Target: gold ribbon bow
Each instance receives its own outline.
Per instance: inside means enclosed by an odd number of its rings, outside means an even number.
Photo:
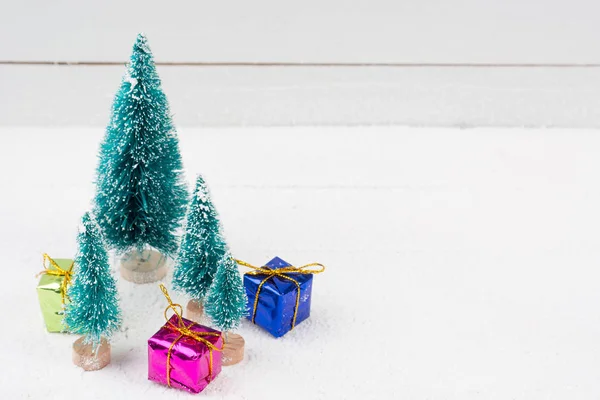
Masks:
[[[299,274],[318,274],[324,272],[325,266],[319,263],[312,263],[301,266],[300,267],[288,266],[276,269],[272,269],[267,266],[257,267],[240,260],[234,259],[237,264],[253,269],[248,275],[266,275],[259,285],[255,297],[252,315],[252,323],[255,323],[255,319],[260,291],[265,283],[270,279],[276,276],[283,279],[293,282],[297,288],[296,299],[291,330],[295,327],[300,298],[300,283],[293,278],[287,275],[292,273]],[[308,269],[311,267],[320,267],[317,269]]]
[[[61,297],[61,301],[64,306],[69,298],[67,292],[68,287],[72,280],[72,273],[74,262],[71,265],[67,270],[62,269],[47,253],[43,253],[43,262],[44,270],[37,274],[36,277],[44,274],[48,275],[64,277],[60,287]],[[54,269],[50,269],[51,265]]]
[[[221,333],[213,332],[196,332],[189,329],[194,325],[193,321],[188,327],[182,319],[183,309],[180,304],[173,303],[164,284],[159,284],[160,288],[169,304],[164,311],[164,316],[169,325],[169,328],[179,333],[181,335],[175,339],[168,349],[167,358],[167,375],[167,385],[171,388],[171,382],[170,375],[172,367],[170,362],[171,358],[172,350],[177,342],[184,337],[189,337],[206,345],[209,350],[209,383],[212,379],[213,361],[213,351],[222,351],[222,348],[218,348],[202,336],[221,336]],[[177,315],[178,319],[177,325],[173,324],[167,316],[167,313],[170,308]],[[223,337],[223,347],[225,344],[225,340]]]

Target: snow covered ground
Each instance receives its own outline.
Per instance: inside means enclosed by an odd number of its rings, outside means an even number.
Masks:
[[[600,397],[600,298],[597,244],[600,240],[599,132],[581,130],[362,128],[331,128],[280,128],[180,129],[181,147],[189,181],[200,171],[208,180],[235,256],[258,265],[277,255],[295,264],[319,261],[328,267],[325,273],[315,277],[311,318],[279,340],[245,321],[240,330],[248,345],[245,362],[228,368],[198,397],[237,399],[587,399]],[[192,395],[147,381],[146,340],[162,326],[165,301],[156,284],[137,286],[118,281],[125,324],[113,343],[113,361],[104,371],[83,372],[71,364],[72,336],[45,333],[35,290],[43,252],[59,258],[74,255],[76,227],[92,196],[96,151],[104,131],[99,128],[6,128],[0,128],[1,245],[4,276],[0,299],[5,313],[0,335],[2,346],[0,382],[2,398],[87,399],[185,399]]]

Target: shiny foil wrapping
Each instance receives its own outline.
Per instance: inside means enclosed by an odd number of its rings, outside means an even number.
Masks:
[[[213,349],[212,374],[209,374],[210,350],[205,344],[185,335],[172,347],[170,361],[171,366],[170,373],[170,379],[171,387],[182,389],[194,393],[200,393],[221,371],[221,352]],[[167,358],[169,349],[173,342],[179,337],[180,333],[171,328],[168,322],[161,329],[148,340],[148,379],[167,386]],[[219,336],[205,336],[204,338],[220,349],[223,345],[223,338]],[[216,330],[194,323],[190,329],[196,332],[220,332]],[[177,326],[179,317],[173,315],[170,319],[170,323]],[[193,322],[183,318],[184,323],[188,326]]]
[[[57,276],[42,274],[37,287],[37,291],[41,309],[47,330],[50,332],[65,332],[67,328],[63,325],[64,311],[64,306],[62,302],[61,287],[65,278],[62,276]],[[73,259],[54,259],[60,268],[67,270],[73,265]],[[65,303],[68,304],[68,301],[65,297]],[[50,265],[50,269],[54,268]]]
[[[259,294],[254,322],[265,329],[275,337],[281,337],[292,329],[292,323],[296,301],[297,287],[292,281],[275,276],[267,281],[262,287]],[[290,273],[288,276],[296,280],[300,285],[300,301],[297,311],[296,326],[309,317],[310,309],[313,275]],[[256,275],[244,274],[244,285],[248,299],[247,308],[247,318],[252,321],[254,304],[258,287],[266,275]],[[275,257],[265,265],[273,270],[292,265],[279,258]]]

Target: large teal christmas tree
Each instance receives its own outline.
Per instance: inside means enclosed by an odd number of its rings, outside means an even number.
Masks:
[[[227,251],[227,246],[223,237],[218,215],[214,206],[207,186],[202,176],[198,176],[194,192],[188,208],[187,217],[187,222],[174,273],[173,282],[174,288],[187,294],[193,299],[200,302],[204,299],[212,283],[217,270],[218,264]]]
[[[245,316],[247,299],[244,287],[238,269],[237,264],[228,251],[223,258],[219,262],[216,275],[206,301],[206,311],[215,325],[223,331],[230,331],[238,327],[241,319]]]
[[[70,332],[85,335],[84,343],[92,343],[93,348],[97,348],[100,344],[102,337],[108,338],[120,327],[121,319],[115,281],[110,272],[107,253],[103,243],[100,230],[95,219],[87,212],[83,217],[77,240],[78,244],[78,251],[75,263],[75,278],[67,293],[71,302],[66,306],[64,322]]]
[[[95,212],[108,244],[119,252],[135,249],[141,252],[144,247],[151,246],[165,254],[172,255],[176,252],[178,243],[176,232],[185,211],[187,191],[182,174],[182,165],[178,142],[166,97],[162,90],[160,81],[146,37],[140,33],[135,42],[127,72],[115,97],[110,121],[100,151],[100,161],[97,170],[97,187]]]

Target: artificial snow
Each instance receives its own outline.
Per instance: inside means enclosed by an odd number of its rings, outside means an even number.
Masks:
[[[129,83],[130,85],[130,92],[134,90],[138,82],[138,79],[136,78],[131,77],[128,72],[127,72],[124,77],[123,80]]]
[[[208,183],[234,256],[257,266],[277,255],[297,265],[321,261],[328,269],[314,278],[311,317],[279,340],[245,320],[238,332],[246,339],[246,358],[238,365],[227,367],[197,398],[226,399],[441,399],[588,399],[600,397],[600,302],[598,252],[600,217],[600,137],[596,131],[505,129],[339,128],[180,129],[179,136],[189,185],[200,172]],[[112,363],[101,371],[84,372],[71,363],[71,345],[78,336],[46,333],[35,291],[36,273],[42,270],[42,252],[58,258],[75,256],[77,226],[94,193],[93,179],[103,129],[1,128],[0,132],[1,244],[4,276],[0,299],[3,303],[1,397],[7,399],[189,399],[192,395],[147,381],[147,341],[164,323],[163,312],[167,304],[157,284],[136,285],[117,277],[124,323],[112,342]],[[185,307],[188,299],[171,290],[172,299]],[[164,283],[170,290],[172,269]]]

